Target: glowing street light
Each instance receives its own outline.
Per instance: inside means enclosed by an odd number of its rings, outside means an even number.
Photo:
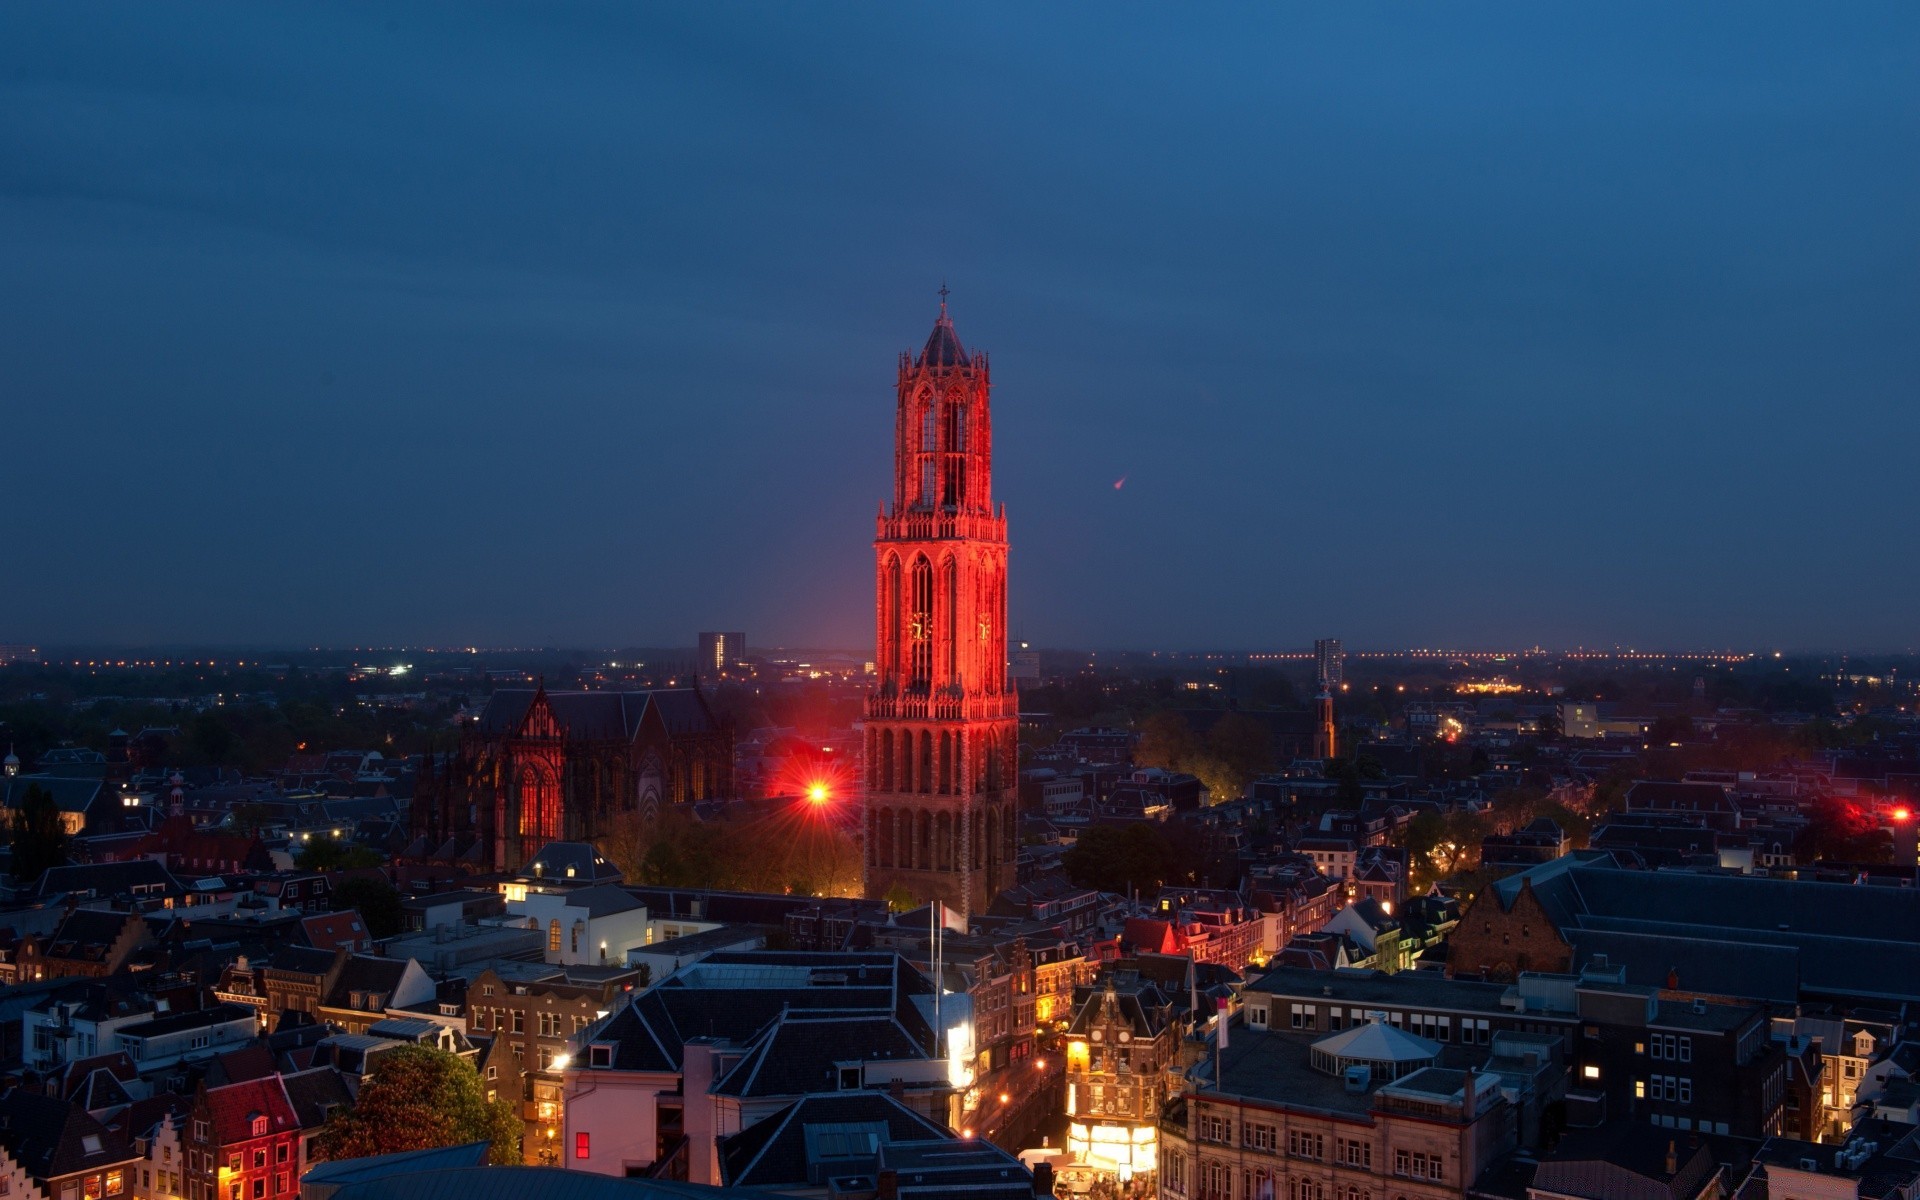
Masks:
[[[807,798],[810,802],[817,805],[826,803],[831,797],[830,789],[825,782],[815,781],[809,785],[806,792]]]

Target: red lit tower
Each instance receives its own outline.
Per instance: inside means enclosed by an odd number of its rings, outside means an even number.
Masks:
[[[938,899],[966,914],[984,911],[996,893],[1014,883],[1017,705],[1007,674],[1006,518],[991,496],[990,372],[985,354],[965,351],[947,314],[943,287],[941,312],[921,354],[902,354],[898,372],[894,497],[878,518],[876,542],[876,646],[878,681],[866,705],[865,875],[868,894],[879,898],[902,886],[919,901]]]

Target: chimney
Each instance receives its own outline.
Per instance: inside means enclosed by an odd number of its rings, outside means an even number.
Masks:
[[[1669,1140],[1665,1162],[1665,1172],[1669,1177],[1676,1176],[1678,1167],[1677,1160],[1677,1146],[1675,1140]]]
[[[904,1102],[904,1079],[897,1075],[889,1080],[888,1089],[890,1097],[898,1102]]]
[[[1477,1116],[1477,1070],[1470,1064],[1467,1069],[1463,1094],[1462,1120],[1470,1124]]]
[[[879,1170],[876,1177],[876,1200],[897,1200],[899,1188],[897,1170],[890,1168]]]
[[[1054,1193],[1054,1170],[1052,1164],[1048,1162],[1040,1162],[1033,1168],[1033,1194],[1037,1197],[1051,1197]]]

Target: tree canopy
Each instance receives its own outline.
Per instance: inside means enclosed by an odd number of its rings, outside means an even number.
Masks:
[[[368,931],[375,938],[391,937],[401,932],[405,923],[400,894],[389,882],[368,876],[361,876],[341,881],[329,894],[332,911],[354,910],[358,912]]]
[[[49,868],[64,865],[69,861],[70,839],[63,822],[60,810],[52,793],[34,783],[26,788],[11,831],[13,875],[17,882],[24,884],[34,881]]]
[[[424,1046],[407,1046],[380,1054],[354,1105],[334,1111],[316,1139],[316,1148],[323,1159],[334,1160],[484,1142],[491,1143],[489,1161],[499,1166],[522,1163],[522,1122],[509,1098],[489,1099],[475,1067],[455,1054]]]

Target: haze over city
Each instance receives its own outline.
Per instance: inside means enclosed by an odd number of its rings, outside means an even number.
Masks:
[[[0,604],[0,640],[127,645],[683,645],[697,628],[747,628],[758,645],[871,645],[873,511],[888,494],[895,355],[924,342],[946,282],[959,339],[994,356],[995,490],[1015,522],[1008,599],[1015,635],[1054,646],[1269,649],[1337,631],[1353,646],[1611,646],[1908,649],[1920,560],[1902,450],[1918,436],[1920,16],[1910,5],[1527,6],[1386,10],[813,6],[309,5],[175,7],[8,5],[0,19],[0,249],[15,301],[1,326],[15,581]]]

